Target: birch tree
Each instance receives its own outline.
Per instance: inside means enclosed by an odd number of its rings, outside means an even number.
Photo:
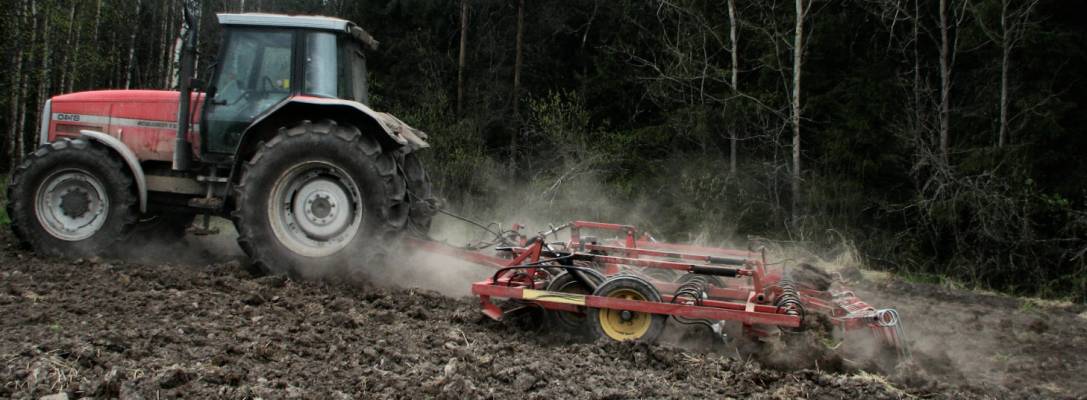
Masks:
[[[23,139],[26,122],[27,108],[27,98],[30,80],[28,75],[22,79],[20,87],[18,121],[15,131],[11,133],[16,136],[14,150],[17,156],[12,158],[13,163],[17,163],[25,151],[25,147]],[[38,9],[36,0],[29,0],[29,13],[31,34],[31,38],[29,42],[29,56],[27,62],[28,67],[32,65],[32,61],[34,50],[37,46],[38,14]]]
[[[80,60],[83,44],[81,39],[83,34],[80,24],[75,18],[75,14],[73,12],[71,22],[75,27],[75,44],[71,51],[73,53],[69,64],[67,65],[68,73],[67,86],[62,85],[61,90],[68,93],[73,92],[75,84],[74,83],[77,78],[79,70],[77,66],[80,65],[81,60]]]
[[[47,6],[43,6],[41,10],[42,18],[42,30],[41,63],[39,73],[38,89],[35,103],[36,107],[33,113],[35,117],[32,121],[37,121],[44,106],[44,103],[51,92],[52,63],[51,58],[50,34],[51,30],[50,25],[51,20],[50,15],[51,8]],[[25,131],[23,135],[23,140],[27,140]],[[23,129],[26,129],[24,124]]]
[[[519,98],[521,71],[523,60],[523,41],[524,19],[524,0],[518,0],[515,52],[515,60],[513,72],[512,102],[512,109],[515,116],[519,115]]]
[[[793,48],[792,88],[791,99],[792,145],[792,177],[791,182],[792,208],[794,219],[797,215],[801,186],[801,81],[803,65],[804,25],[807,11],[804,0],[795,0],[795,20]]]
[[[7,146],[9,165],[11,168],[17,163],[22,154],[20,143],[18,139],[20,137],[19,116],[22,100],[25,95],[25,90],[20,89],[26,84],[23,75],[23,65],[24,47],[20,46],[16,46],[16,52],[14,64],[14,73],[11,75],[12,79],[13,97],[11,100],[10,126]],[[20,30],[27,25],[27,0],[19,1],[17,30]]]
[[[519,95],[520,87],[521,71],[523,60],[523,41],[524,19],[524,0],[518,0],[515,52],[515,60],[513,74],[512,100],[511,101],[514,118],[518,120],[518,124],[511,136],[510,149],[510,172],[516,170],[516,163],[518,140],[520,134]]]
[[[1001,53],[1000,72],[1000,83],[998,132],[997,147],[1004,147],[1008,140],[1009,118],[1008,114],[1009,102],[1009,72],[1011,68],[1011,54],[1024,37],[1026,29],[1031,21],[1032,12],[1039,2],[1038,0],[998,0],[998,26],[995,30],[989,26],[983,17],[979,15],[977,20],[982,31],[987,37],[998,45]],[[975,9],[975,15],[979,11]]]
[[[727,4],[728,8],[730,47],[731,66],[730,73],[730,85],[734,94],[739,93],[738,78],[739,67],[738,54],[738,37],[737,14],[735,4],[735,0],[728,0]],[[738,129],[735,121],[729,121],[730,151],[730,174],[734,175],[737,170],[738,142]]]
[[[947,6],[948,0],[939,0],[940,53],[939,54],[940,76],[939,137],[940,158],[942,163],[946,165],[949,160],[949,149],[948,147],[949,137],[950,91],[951,85],[950,79],[951,57],[950,52],[949,29],[947,14]]]
[[[63,91],[67,86],[67,80],[69,79],[70,67],[69,63],[72,50],[66,50],[63,53],[59,66],[61,73],[61,77],[59,83],[60,90]],[[75,16],[76,14],[76,3],[72,2],[69,12],[68,23],[64,49],[72,49],[72,43],[74,31],[76,24]]]
[[[951,93],[953,82],[953,70],[957,54],[958,46],[959,29],[967,15],[964,8],[968,6],[968,1],[961,2],[961,10],[959,4],[954,4],[954,0],[939,0],[939,23],[940,45],[939,59],[940,73],[939,137],[940,159],[946,165],[950,160],[950,129],[951,107]]]
[[[461,0],[460,31],[458,62],[457,91],[457,101],[456,108],[458,117],[463,117],[464,88],[464,78],[466,58],[467,35],[468,25],[468,0]]]
[[[134,24],[129,38],[128,55],[125,83],[124,85],[125,89],[131,88],[133,70],[135,69],[134,61],[135,59],[135,39],[139,28],[138,24]],[[142,4],[142,0],[136,0],[135,11],[133,18],[135,20],[139,19]]]

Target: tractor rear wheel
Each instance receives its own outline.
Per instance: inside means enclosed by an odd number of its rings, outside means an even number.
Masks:
[[[391,241],[396,239],[407,223],[409,211],[404,178],[398,173],[395,158],[384,150],[374,137],[362,134],[355,126],[324,120],[314,123],[307,121],[280,130],[279,134],[267,142],[258,145],[259,149],[245,165],[236,192],[236,204],[233,216],[239,234],[238,243],[258,267],[266,273],[285,274],[296,277],[317,277],[336,265],[367,265],[381,262]]]
[[[85,140],[62,138],[52,143],[46,144],[31,154],[15,169],[9,185],[7,211],[12,221],[12,229],[19,239],[40,254],[71,257],[100,255],[125,235],[136,220],[136,198],[132,179],[124,164],[106,149]]]

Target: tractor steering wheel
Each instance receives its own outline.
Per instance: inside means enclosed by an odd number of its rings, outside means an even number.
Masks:
[[[269,91],[273,90],[277,88],[273,81],[267,76],[262,76],[261,86],[261,90],[264,91]],[[265,90],[264,85],[267,84],[268,88],[269,89]]]

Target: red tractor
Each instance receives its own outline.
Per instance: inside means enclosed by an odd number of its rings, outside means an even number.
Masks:
[[[385,253],[387,245],[406,230],[427,231],[433,211],[429,180],[415,152],[427,146],[426,135],[388,114],[374,111],[368,105],[366,51],[376,49],[377,43],[368,33],[351,22],[337,18],[262,14],[218,14],[223,40],[206,84],[194,78],[197,26],[188,9],[178,91],[136,90],[101,90],[59,95],[45,102],[40,128],[40,147],[15,168],[8,190],[8,210],[16,236],[39,253],[66,256],[95,256],[150,224],[179,233],[203,215],[203,230],[209,230],[209,216],[230,217],[239,233],[238,242],[258,267],[270,273],[304,274],[307,266],[350,261],[365,263]]]

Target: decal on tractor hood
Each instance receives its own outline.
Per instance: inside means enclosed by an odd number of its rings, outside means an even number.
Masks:
[[[179,127],[176,121],[149,120],[121,118],[99,115],[78,114],[66,113],[53,113],[52,120],[63,122],[80,122],[94,124],[160,129],[168,129],[175,130]],[[192,129],[195,131],[200,127],[194,123]]]

